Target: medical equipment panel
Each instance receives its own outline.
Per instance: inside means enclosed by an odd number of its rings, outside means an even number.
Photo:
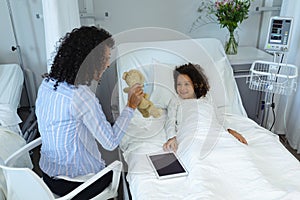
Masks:
[[[293,20],[292,18],[285,17],[281,17],[275,16],[277,17],[271,17],[270,20],[267,38],[265,48],[266,51],[273,52],[284,52],[288,51],[289,46],[290,42]]]

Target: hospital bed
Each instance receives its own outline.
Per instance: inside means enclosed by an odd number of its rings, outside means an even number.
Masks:
[[[27,143],[33,140],[37,134],[37,124],[34,109],[34,105],[31,105],[35,95],[32,89],[33,87],[32,72],[27,68],[23,73],[21,66],[17,64],[0,64],[0,119],[0,127],[7,129],[20,135],[25,139]],[[22,121],[19,116],[17,111],[19,107],[23,88],[24,88],[28,96],[29,110],[29,114],[24,121],[22,125],[22,129],[20,128],[20,124]],[[25,80],[24,76],[32,78],[27,82],[27,86],[26,87]],[[27,90],[29,86],[32,90]]]
[[[265,199],[290,199],[300,199],[300,164],[280,142],[278,136],[256,124],[253,120],[249,119],[242,104],[239,92],[234,78],[232,69],[220,41],[212,38],[148,42],[125,43],[118,45],[117,49],[118,99],[119,110],[123,109],[127,101],[127,95],[122,91],[127,85],[122,79],[123,73],[133,68],[139,69],[146,77],[144,91],[150,94],[150,100],[157,106],[163,108],[163,115],[159,118],[143,118],[139,112],[135,110],[135,114],[120,145],[122,155],[128,166],[126,178],[129,184],[129,189],[132,199],[219,199]],[[189,172],[189,176],[158,180],[146,156],[146,154],[163,152],[162,146],[166,139],[164,125],[169,101],[175,94],[173,76],[174,67],[188,62],[200,64],[208,78],[211,88],[208,95],[214,102],[217,116],[215,117],[204,105],[197,114],[192,104],[186,107],[186,116],[190,123],[177,137],[179,145],[177,154]],[[242,134],[248,140],[248,145],[242,144],[225,131],[223,126],[232,128]]]
[[[4,160],[17,150],[26,144],[26,140],[24,138],[21,130],[19,125],[22,121],[19,116],[17,112],[18,107],[20,102],[24,79],[23,74],[21,67],[17,64],[1,64],[0,67],[0,131],[0,157]],[[18,167],[27,167],[32,168],[31,158],[28,153],[18,160],[15,166]],[[0,200],[5,199],[5,192],[6,188],[4,179],[1,169],[0,172]]]
[[[17,111],[20,102],[23,85],[24,79],[22,70],[20,66],[16,64],[0,64],[0,92],[1,90],[0,99],[0,126],[8,129],[14,132],[21,134],[21,131],[19,125],[22,122],[20,118],[17,113]]]

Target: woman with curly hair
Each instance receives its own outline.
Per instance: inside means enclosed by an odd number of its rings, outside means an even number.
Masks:
[[[172,98],[168,106],[168,118],[165,127],[166,127],[167,139],[168,140],[163,146],[164,150],[171,150],[176,151],[178,147],[176,136],[180,126],[183,122],[181,110],[184,112],[183,106],[184,102],[191,103],[193,99],[199,103],[205,103],[210,104],[206,96],[209,90],[209,84],[208,80],[200,66],[196,64],[189,63],[177,67],[174,71],[174,79],[175,89],[179,97]],[[247,144],[246,139],[240,134],[234,130],[229,128],[225,127],[230,134],[231,134],[242,143]],[[194,112],[199,112],[196,108]]]
[[[104,71],[108,68],[110,56],[110,49],[114,46],[114,41],[111,36],[106,30],[93,27],[81,27],[73,30],[60,40],[60,45],[57,50],[49,75],[46,75],[39,88],[36,103],[36,113],[39,131],[42,139],[41,154],[39,165],[43,173],[43,180],[55,194],[61,196],[69,192],[80,185],[85,180],[89,177],[105,168],[106,164],[102,157],[97,145],[98,142],[104,148],[112,151],[118,146],[133,115],[134,111],[141,100],[143,93],[141,85],[136,85],[128,92],[128,103],[118,118],[113,126],[107,121],[99,101],[89,87],[92,80],[99,81]],[[74,199],[89,199],[104,190],[110,183],[112,179],[112,172],[102,177],[98,182],[81,193]]]

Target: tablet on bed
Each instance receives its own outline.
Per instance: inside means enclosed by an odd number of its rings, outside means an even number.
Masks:
[[[147,154],[150,163],[153,168],[156,175],[158,179],[163,179],[184,176],[188,175],[188,172],[182,163],[174,152],[162,152],[164,153],[151,154]]]

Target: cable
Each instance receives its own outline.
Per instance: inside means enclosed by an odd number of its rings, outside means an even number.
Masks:
[[[270,131],[271,131],[275,123],[276,119],[275,110],[274,111],[275,107],[275,103],[273,101],[271,105],[273,116],[273,122],[269,130]],[[272,98],[273,100],[274,95],[274,93]]]
[[[283,115],[284,120],[283,118],[284,122],[284,133],[287,133],[288,132],[287,127],[287,126],[286,122],[287,124],[286,117],[288,107],[289,101],[290,96],[288,96],[286,100],[285,108],[284,117]]]

